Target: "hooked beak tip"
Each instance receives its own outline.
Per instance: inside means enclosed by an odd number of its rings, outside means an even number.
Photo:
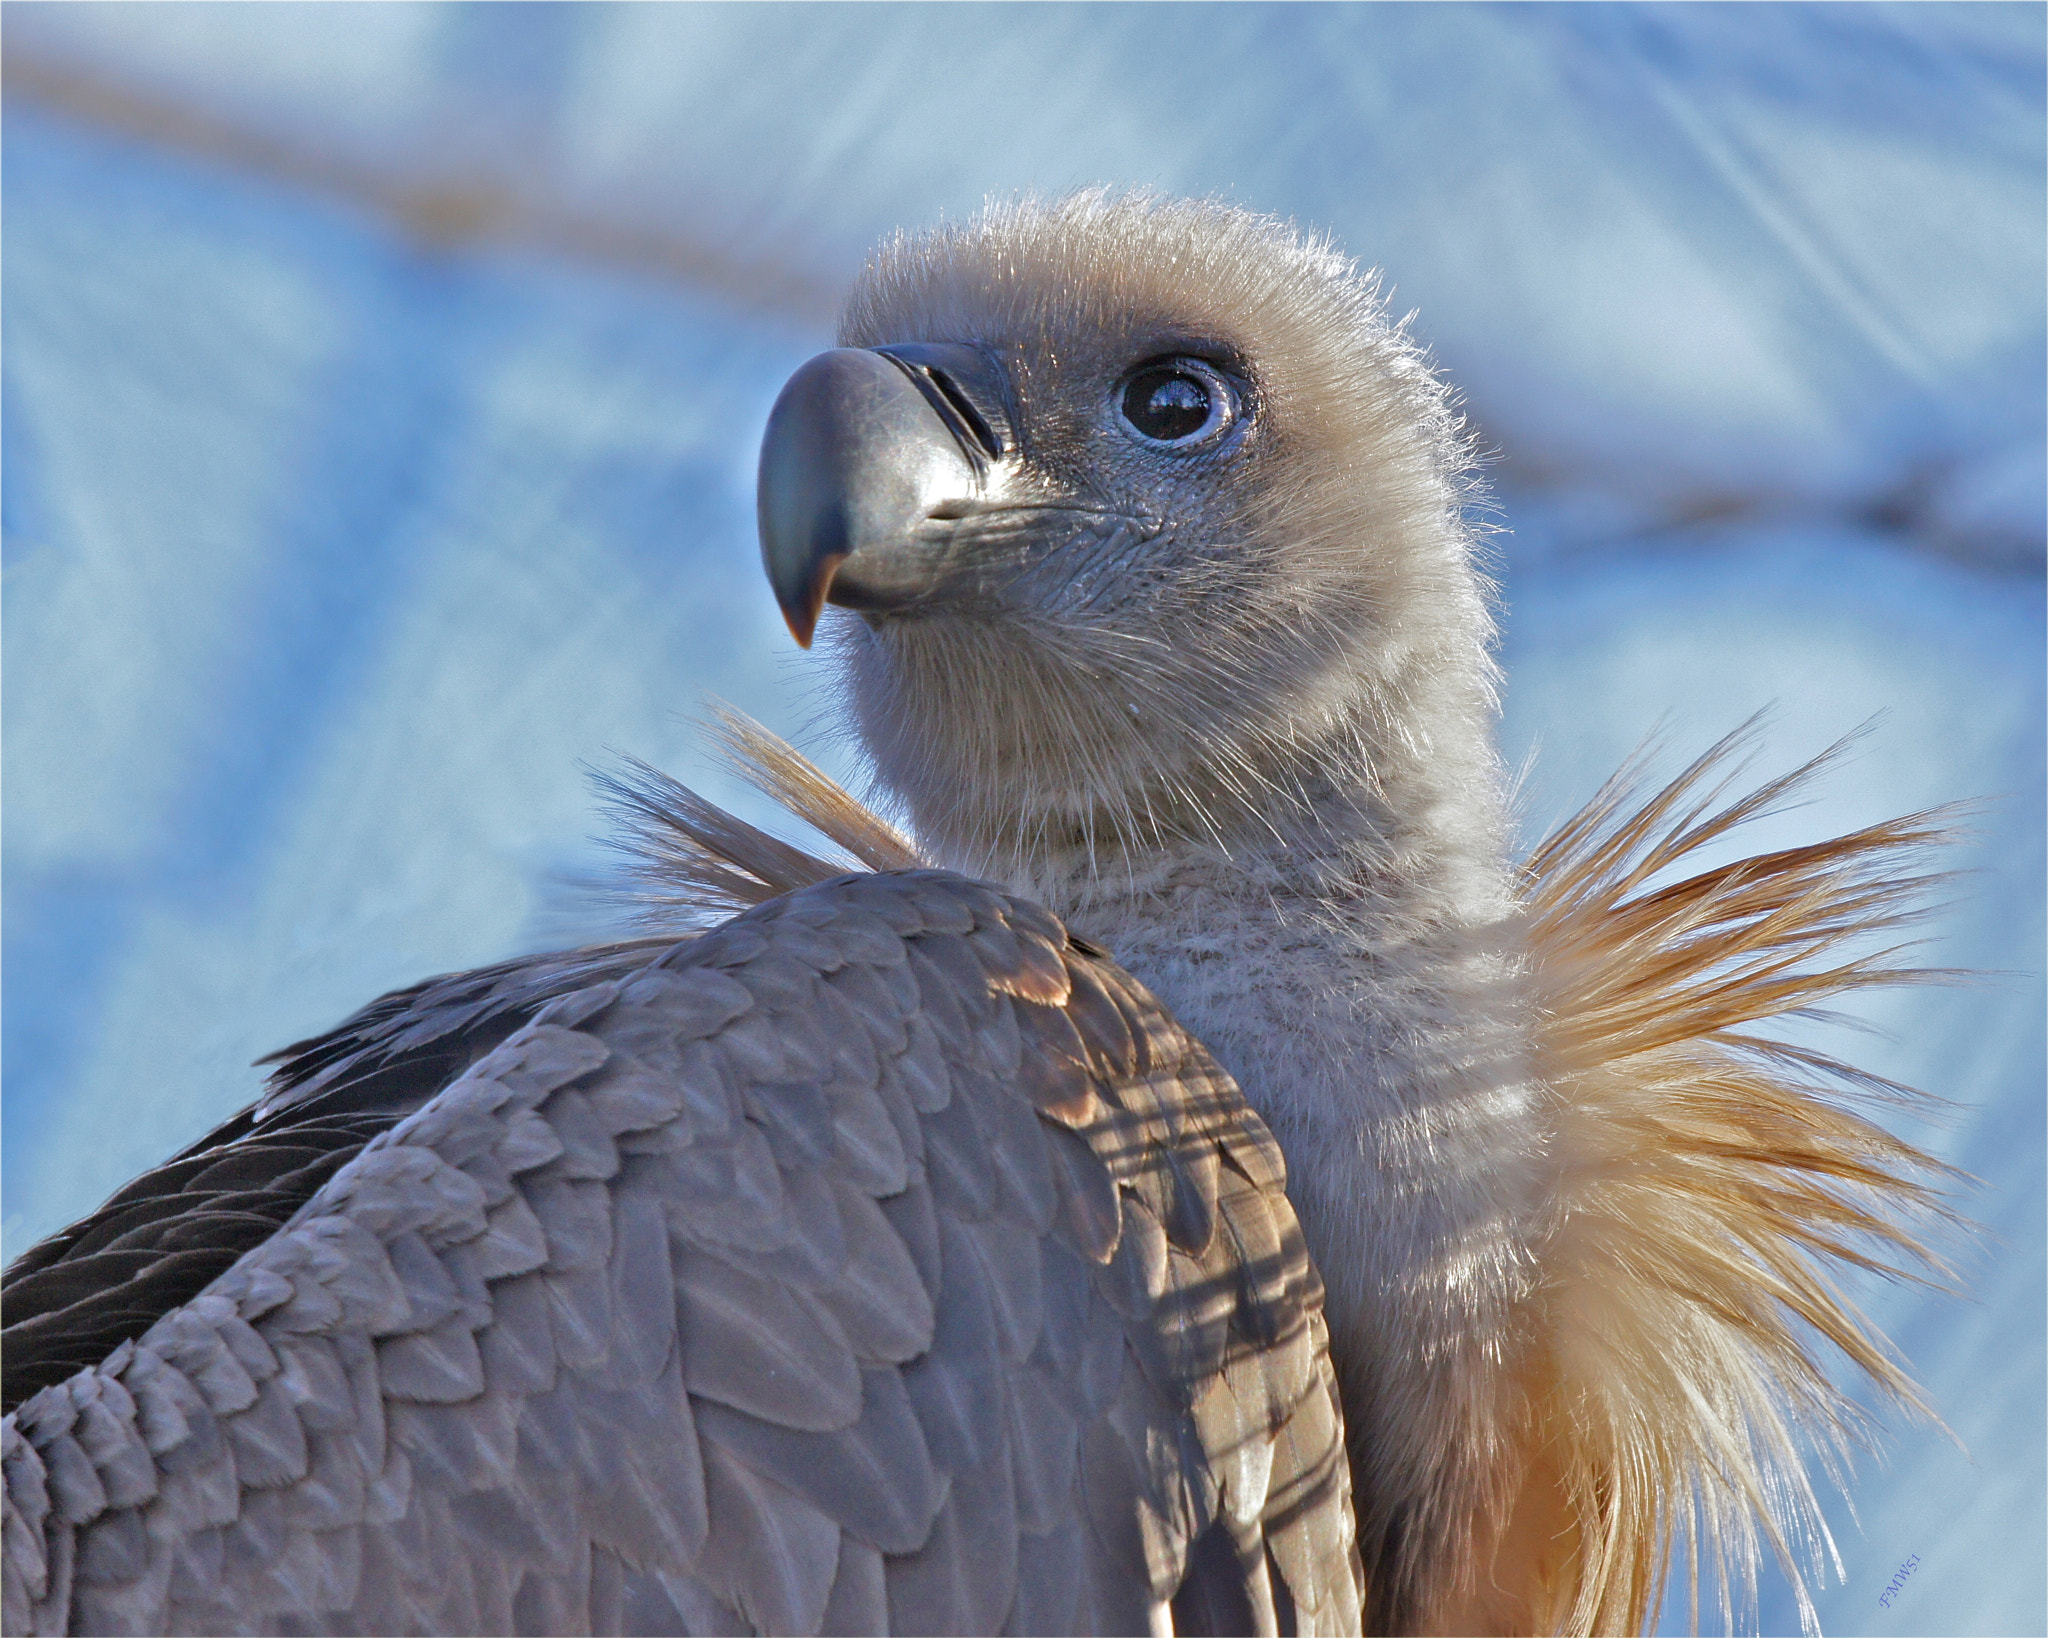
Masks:
[[[799,648],[807,650],[811,647],[817,623],[838,569],[846,561],[847,553],[831,553],[820,556],[813,565],[809,583],[796,597],[778,601],[787,625]]]

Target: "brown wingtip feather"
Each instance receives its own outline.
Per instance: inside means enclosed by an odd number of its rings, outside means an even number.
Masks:
[[[929,861],[903,832],[884,820],[786,742],[723,701],[711,703],[709,731],[730,770],[802,820],[871,871],[924,868]]]
[[[809,884],[851,871],[919,868],[927,862],[907,838],[783,740],[730,706],[713,701],[704,728],[720,758],[733,773],[820,833],[831,847],[810,852],[744,822],[638,758],[624,757],[619,772],[600,771],[592,777],[618,828],[610,844],[628,860],[625,897],[649,923],[705,925]]]
[[[1461,1630],[1641,1632],[1654,1620],[1671,1557],[1683,1537],[1696,1612],[1703,1546],[1727,1622],[1754,1600],[1760,1548],[1767,1545],[1794,1585],[1808,1629],[1816,1625],[1803,1573],[1835,1556],[1802,1461],[1808,1445],[1835,1478],[1869,1421],[1823,1366],[1827,1346],[1898,1407],[1934,1415],[1889,1346],[1830,1276],[1841,1265],[1946,1285],[1953,1272],[1926,1244],[1928,1232],[1959,1221],[1938,1190],[1961,1175],[1865,1117],[1858,1104],[1938,1101],[1753,1030],[1854,990],[1954,976],[1896,962],[1901,947],[1867,948],[1915,918],[1939,875],[1924,868],[1929,849],[1951,838],[1956,810],[1936,810],[1666,880],[1710,843],[1787,802],[1844,746],[1719,807],[1755,727],[1748,723],[1647,798],[1637,758],[1533,854],[1526,873],[1532,971],[1541,1013],[1540,1068],[1551,1102],[1558,1165],[1520,1390],[1521,1487],[1496,1533],[1491,1572],[1449,1619]]]

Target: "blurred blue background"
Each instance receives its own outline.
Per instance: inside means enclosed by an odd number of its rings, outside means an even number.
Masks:
[[[828,340],[834,298],[879,235],[970,211],[988,194],[1108,181],[1223,196],[1327,229],[1390,282],[1498,455],[1509,758],[1534,757],[1523,789],[1532,840],[1662,722],[1675,761],[1774,702],[1761,771],[1778,769],[1881,712],[1857,756],[1758,842],[1810,837],[1950,798],[1987,797],[1930,957],[1995,974],[1970,988],[1879,997],[1865,1060],[1961,1105],[1918,1137],[1979,1178],[1969,1301],[1881,1285],[1862,1289],[1961,1439],[1901,1426],[1831,1509],[1847,1578],[1816,1590],[1831,1633],[2041,1633],[2044,1615],[2043,1155],[2044,13],[2042,6],[988,7],[6,5],[5,10],[5,1240],[11,1256],[253,1096],[253,1058],[408,980],[598,933],[603,915],[569,884],[599,865],[581,762],[630,750],[759,815],[705,763],[685,718],[710,691],[800,738],[824,707],[757,577],[750,488],[758,429],[785,373]],[[1798,1630],[1788,1591],[1765,1585],[1763,1631]],[[1921,1566],[1888,1610],[1878,1595],[1912,1554]]]

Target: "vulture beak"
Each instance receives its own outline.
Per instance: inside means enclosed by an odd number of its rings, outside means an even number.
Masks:
[[[799,646],[808,647],[824,602],[873,613],[908,607],[936,589],[954,558],[949,522],[973,511],[1016,444],[1002,370],[978,348],[962,344],[901,344],[868,349],[838,348],[809,359],[789,380],[770,413],[759,464],[758,515],[763,564],[782,611]]]

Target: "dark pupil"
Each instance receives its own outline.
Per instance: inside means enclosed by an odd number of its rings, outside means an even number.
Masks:
[[[1145,436],[1162,441],[1175,441],[1199,432],[1209,419],[1210,401],[1207,386],[1191,376],[1166,370],[1152,370],[1135,377],[1126,391],[1123,412],[1133,427]]]

